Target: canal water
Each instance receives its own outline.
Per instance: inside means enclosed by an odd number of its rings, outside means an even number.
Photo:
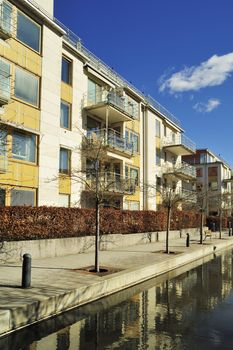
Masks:
[[[212,256],[188,266],[182,268],[98,301],[63,314],[9,336],[0,339],[0,350],[89,350],[96,349],[100,350],[109,349],[143,350],[148,349],[164,350],[177,349],[195,349],[202,350],[217,349],[222,350],[233,348],[233,251],[231,248],[220,255]]]

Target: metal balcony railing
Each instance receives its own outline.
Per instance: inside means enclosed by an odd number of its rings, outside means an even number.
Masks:
[[[15,27],[16,27],[15,19],[13,17],[13,10],[12,6],[9,2],[5,1],[1,2],[0,3],[0,37],[2,37],[4,39],[10,38],[13,35]]]
[[[1,60],[0,63],[0,106],[9,103],[11,96],[11,78],[9,72],[2,69],[1,66]]]
[[[196,151],[196,145],[193,141],[183,134],[174,134],[169,137],[164,138],[163,142],[162,140],[163,147],[170,146],[174,146],[179,145],[183,146],[188,149],[189,149],[194,152]]]
[[[121,111],[121,112],[126,114],[135,119],[138,119],[139,111],[139,107],[137,102],[133,103],[130,99],[129,101],[127,97],[120,94],[115,91],[99,90],[101,91],[92,92],[88,92],[88,93],[84,95],[84,106],[82,107],[87,107],[94,106],[102,104],[110,105],[116,108]]]
[[[102,172],[98,174],[98,191],[103,194],[107,192],[115,193],[120,194],[131,194],[135,193],[136,189],[136,183],[134,179],[127,179],[125,178],[121,175],[116,173],[106,172]],[[91,172],[86,174],[86,190],[89,191],[96,191],[96,177],[94,173]]]
[[[174,175],[178,174],[183,175],[187,177],[195,179],[196,177],[196,168],[193,166],[185,162],[180,162],[173,165],[174,166],[170,166],[164,165],[162,168],[162,172],[165,174],[174,174]]]
[[[126,138],[124,138],[117,132],[113,129],[108,129],[108,131],[105,127],[104,129],[96,129],[88,130],[87,132],[87,136],[88,140],[90,140],[94,142],[95,139],[100,140],[105,145],[115,149],[122,152],[126,153],[130,155],[133,155],[134,151],[134,147],[133,142],[129,142]]]

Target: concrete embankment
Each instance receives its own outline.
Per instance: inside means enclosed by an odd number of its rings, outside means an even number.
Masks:
[[[28,289],[21,289],[21,264],[1,264],[0,269],[0,336],[68,310],[71,308],[85,304],[124,289],[197,260],[233,245],[233,238],[226,235],[221,239],[206,240],[202,246],[193,240],[189,249],[185,245],[185,238],[174,239],[170,243],[170,249],[173,253],[168,255],[163,252],[165,242],[147,243],[124,247],[120,247],[107,251],[100,251],[100,260],[101,266],[106,267],[112,273],[101,276],[87,272],[86,268],[94,264],[94,252],[43,259],[33,259],[32,276],[32,286]]]

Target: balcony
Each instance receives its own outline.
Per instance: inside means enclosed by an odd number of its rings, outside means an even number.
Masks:
[[[99,178],[98,186],[100,195],[101,194],[105,194],[107,193],[112,195],[115,194],[120,195],[118,194],[125,195],[134,194],[136,190],[136,184],[134,179],[129,179],[123,178],[120,174],[107,172],[102,172],[104,173],[99,173],[98,180]],[[87,174],[86,184],[85,191],[95,192],[96,190],[96,178],[95,174]]]
[[[114,123],[119,122],[130,121],[136,119],[138,119],[139,111],[138,103],[135,100],[135,103],[130,100],[126,96],[116,91],[101,90],[96,92],[88,92],[88,94],[84,95],[83,106],[84,110],[90,111],[96,116],[102,120],[106,121],[108,123]]]
[[[128,141],[127,139],[122,137],[121,134],[112,129],[93,129],[87,131],[87,136],[88,142],[87,147],[89,144],[90,148],[96,141],[100,141],[104,148],[105,146],[106,150],[108,150],[112,152],[116,153],[128,158],[132,157],[134,152],[134,147],[133,143]]]
[[[163,175],[166,176],[174,176],[179,178],[183,180],[195,180],[196,178],[196,169],[195,167],[184,162],[180,162],[180,163],[175,164],[172,166],[167,166],[165,165],[162,169]]]
[[[195,143],[188,138],[183,134],[174,134],[170,136],[172,137],[167,137],[164,139],[162,144],[163,148],[178,156],[185,155],[190,155],[195,154],[196,150],[196,146]]]
[[[10,102],[11,94],[11,85],[10,72],[9,65],[4,62],[0,60],[0,107],[9,103]]]
[[[4,40],[6,40],[13,36],[15,25],[14,26],[13,16],[13,12],[12,5],[6,1],[2,1],[4,2],[0,2],[0,38],[1,38]]]

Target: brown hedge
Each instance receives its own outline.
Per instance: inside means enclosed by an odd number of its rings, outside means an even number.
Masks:
[[[95,211],[92,209],[68,208],[46,207],[0,207],[0,241],[39,239],[69,237],[93,235],[95,231]],[[149,232],[165,230],[167,217],[166,211],[123,211],[111,209],[102,209],[100,215],[100,220],[101,234],[110,234],[108,233],[122,234],[142,232]],[[171,225],[171,229],[176,229],[194,227],[199,226],[199,214],[194,212],[174,211],[172,216]]]

